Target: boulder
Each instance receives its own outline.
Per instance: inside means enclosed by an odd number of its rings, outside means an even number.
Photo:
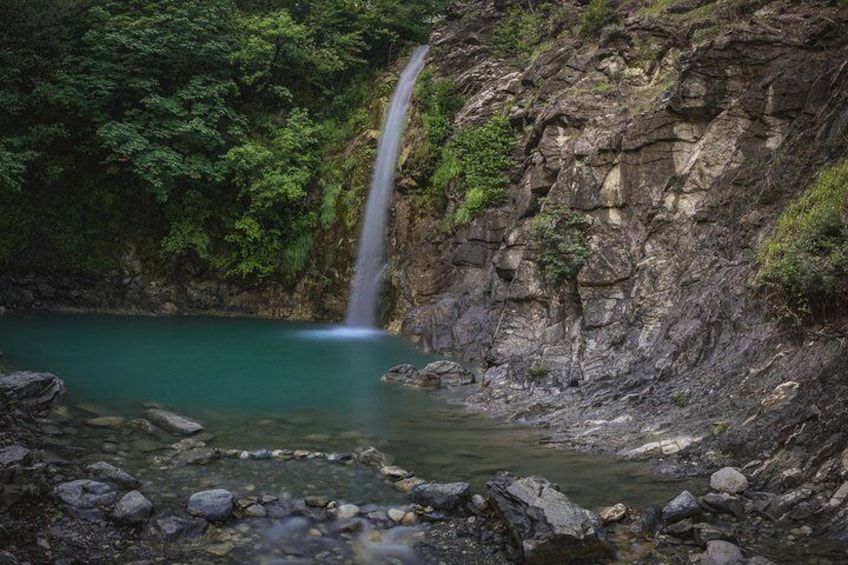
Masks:
[[[182,435],[190,435],[205,429],[203,425],[193,420],[166,410],[160,409],[150,409],[145,412],[145,418],[157,426],[171,433]]]
[[[391,368],[382,375],[381,381],[416,388],[439,388],[441,385],[438,375],[430,373],[424,373],[413,366],[409,364],[402,364]]]
[[[55,398],[65,390],[63,380],[50,373],[40,373],[24,371],[0,375],[0,392],[4,393],[8,398],[34,410],[41,410],[49,408]]]
[[[740,565],[746,562],[740,549],[735,544],[721,540],[716,540],[708,542],[706,550],[702,555],[700,561],[700,565]]]
[[[466,385],[475,383],[475,375],[470,371],[458,363],[453,361],[441,360],[429,364],[420,371],[426,376],[431,375],[438,379],[440,386],[446,387]]]
[[[26,465],[32,460],[32,452],[25,447],[18,445],[11,445],[0,449],[0,468],[10,467],[16,465]]]
[[[140,486],[140,481],[125,471],[104,461],[98,461],[87,466],[86,469],[92,478],[98,480],[111,482],[118,486],[125,488],[134,489]]]
[[[738,497],[724,492],[718,493],[713,492],[705,494],[702,499],[705,505],[719,513],[731,514],[739,518],[743,516],[745,512],[745,501]]]
[[[599,517],[594,513],[574,503],[554,485],[540,477],[518,478],[508,473],[503,473],[487,484],[488,494],[511,535],[523,554],[525,562],[529,564],[570,563],[610,563],[614,557],[612,548],[606,541]]]
[[[697,500],[689,491],[684,491],[667,504],[662,510],[662,522],[667,525],[698,515],[701,509]]]
[[[54,492],[66,506],[69,511],[76,516],[92,520],[102,518],[105,514],[104,509],[112,506],[119,499],[119,494],[114,486],[101,482],[85,479],[80,479],[60,484],[56,487]]]
[[[134,490],[129,492],[120,499],[115,506],[112,513],[113,519],[117,522],[127,524],[136,524],[145,522],[152,514],[155,506],[137,490]]]
[[[430,506],[436,509],[443,510],[454,510],[469,499],[471,495],[470,484],[463,482],[455,482],[451,483],[426,483],[420,484],[414,487],[408,492],[407,497],[413,502],[422,506]]]
[[[188,501],[187,508],[187,512],[193,516],[203,518],[209,521],[219,521],[224,520],[229,517],[232,512],[234,498],[232,493],[224,489],[211,489],[213,490],[202,491],[192,494]]]
[[[712,474],[710,480],[710,488],[717,491],[731,494],[735,494],[743,492],[748,488],[748,480],[741,472],[731,467],[725,467]]]

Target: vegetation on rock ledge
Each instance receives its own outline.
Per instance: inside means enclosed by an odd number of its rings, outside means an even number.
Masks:
[[[781,316],[797,322],[805,318],[823,318],[844,309],[844,302],[848,296],[848,188],[848,158],[844,158],[833,165],[821,171],[815,180],[797,200],[789,205],[779,219],[775,231],[761,246],[759,252],[760,267],[757,276],[757,284],[770,294]]]

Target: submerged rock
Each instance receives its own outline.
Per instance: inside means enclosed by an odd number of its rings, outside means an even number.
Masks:
[[[65,391],[64,382],[58,377],[50,373],[42,373],[23,371],[0,375],[0,390],[10,399],[18,402],[27,407],[37,410],[47,409],[57,396]]]
[[[191,419],[163,409],[150,409],[145,412],[145,417],[152,423],[169,432],[182,435],[190,435],[205,429],[203,425]]]
[[[613,560],[613,549],[606,541],[599,517],[594,513],[574,503],[554,485],[540,477],[518,478],[505,472],[487,484],[489,496],[515,542],[523,553],[524,561],[529,564],[572,563],[605,563]]]
[[[133,489],[138,487],[141,483],[137,479],[125,471],[104,461],[98,461],[87,466],[86,469],[93,478],[98,480],[111,482],[121,487]]]
[[[176,541],[180,539],[195,539],[201,537],[209,527],[209,523],[205,520],[200,518],[188,519],[176,516],[168,516],[156,520],[150,528],[149,535],[162,541],[167,542]]]

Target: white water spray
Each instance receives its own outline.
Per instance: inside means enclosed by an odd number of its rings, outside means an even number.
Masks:
[[[413,53],[407,66],[401,74],[382,126],[378,150],[357,252],[356,270],[352,284],[345,324],[350,327],[372,328],[376,325],[378,298],[383,279],[385,230],[391,192],[408,108],[414,84],[423,67],[428,46],[419,46]]]

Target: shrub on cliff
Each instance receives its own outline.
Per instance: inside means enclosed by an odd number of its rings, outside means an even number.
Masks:
[[[454,215],[453,220],[456,225],[466,225],[484,209],[503,202],[506,197],[506,191],[509,181],[508,171],[516,164],[511,154],[515,144],[515,138],[508,122],[504,116],[495,116],[481,125],[466,127],[460,130],[444,149],[432,179],[433,187],[444,192],[456,187],[463,192],[462,201]]]
[[[588,222],[584,217],[570,209],[561,207],[555,207],[545,210],[532,219],[532,239],[539,251],[540,261],[548,280],[555,284],[574,279],[589,257],[591,252],[588,243]]]
[[[781,317],[798,322],[804,319],[821,319],[840,312],[848,295],[848,193],[848,157],[821,171],[807,190],[783,212],[772,235],[761,245],[758,256],[760,262],[756,283],[769,294]]]

